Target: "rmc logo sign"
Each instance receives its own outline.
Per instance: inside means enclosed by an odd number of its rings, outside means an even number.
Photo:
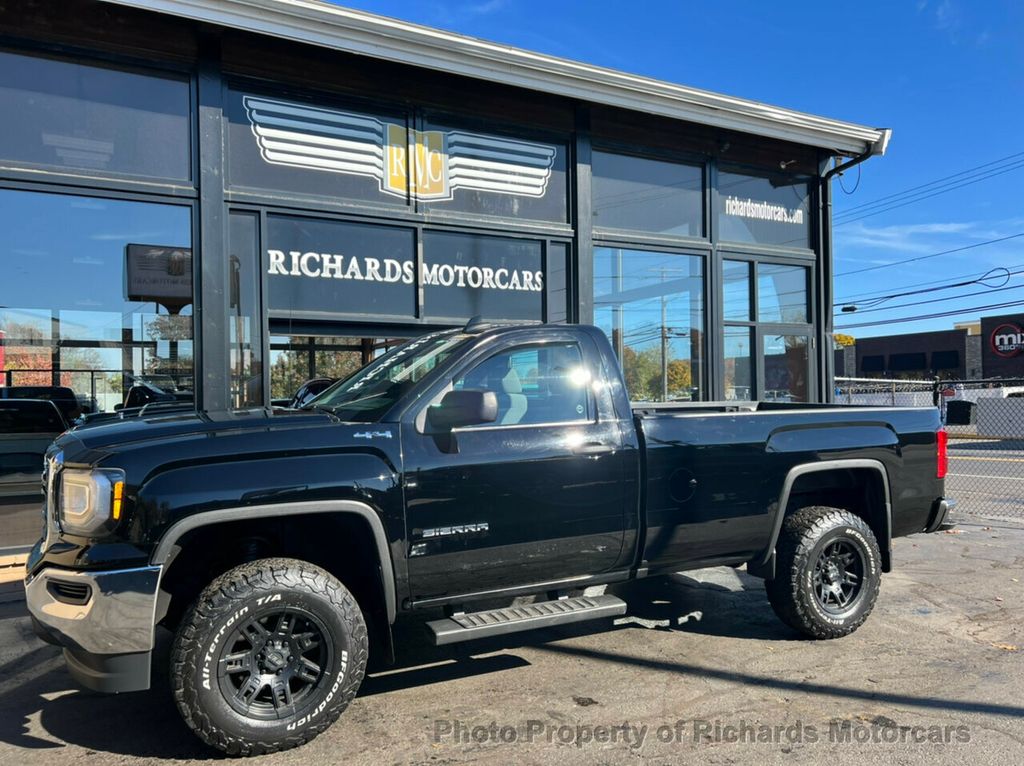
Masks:
[[[1011,358],[1018,356],[1024,351],[1024,331],[1017,323],[1002,323],[992,331],[990,338],[990,346],[993,352],[1000,357]]]

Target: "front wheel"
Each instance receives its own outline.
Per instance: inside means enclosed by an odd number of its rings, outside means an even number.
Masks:
[[[881,578],[880,552],[874,534],[863,519],[847,510],[818,506],[802,508],[785,519],[776,548],[776,578],[765,583],[767,594],[774,611],[786,624],[811,637],[821,639],[837,638],[852,633],[866,620],[876,602]]]
[[[310,740],[333,724],[354,697],[364,675],[367,656],[367,633],[363,616],[353,596],[337,579],[319,567],[292,559],[264,559],[239,566],[218,577],[203,591],[178,628],[172,652],[171,682],[176,703],[186,723],[205,743],[232,755],[255,755],[292,748]]]

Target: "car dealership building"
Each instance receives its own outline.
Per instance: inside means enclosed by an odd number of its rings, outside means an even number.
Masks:
[[[4,124],[0,166],[2,386],[61,385],[73,388],[84,410],[112,410],[138,385],[186,393],[215,417],[248,417],[314,376],[344,376],[402,338],[470,319],[594,323],[609,333],[635,399],[772,399],[814,401],[829,397],[832,356],[829,173],[837,166],[882,153],[890,133],[533,53],[309,0],[26,0],[0,4],[0,103]]]

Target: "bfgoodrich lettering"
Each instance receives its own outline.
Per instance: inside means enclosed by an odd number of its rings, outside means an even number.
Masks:
[[[407,260],[350,257],[340,254],[294,251],[268,250],[269,262],[268,275],[339,279],[388,283],[413,284],[415,277],[415,262]],[[509,291],[541,292],[544,287],[542,271],[445,264],[424,264],[420,275],[423,285]]]

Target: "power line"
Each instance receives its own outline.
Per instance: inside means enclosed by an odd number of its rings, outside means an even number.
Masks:
[[[833,329],[842,330],[918,321],[962,315],[999,308],[1008,308],[1023,305],[1024,301],[1012,301],[1010,302],[971,307],[944,312],[875,321],[837,326]]]
[[[957,299],[1000,292],[1004,292],[1010,290],[1021,289],[1024,285],[1011,285],[1011,286],[992,288],[985,290],[968,293],[950,297],[950,296],[922,301],[918,301],[886,306],[862,309],[858,309],[856,313],[860,314],[894,310],[909,307],[947,301]]]
[[[954,277],[946,277],[939,279],[921,282],[916,282],[891,288],[890,289],[902,290],[907,288],[922,287],[946,282],[950,279],[955,280],[965,279],[968,277],[982,278],[992,270],[981,274],[974,272],[967,274],[961,274]],[[835,305],[842,305],[854,302],[858,300],[867,298],[869,299],[876,295],[883,294],[879,291],[867,291],[860,293],[856,293],[850,294],[841,299],[839,299]],[[1016,264],[1016,265],[1004,267],[997,267],[1006,270],[1012,275],[1022,273],[1022,271],[1009,271],[1015,269],[1024,269],[1024,264]]]
[[[973,249],[1010,240],[1024,236],[1024,232],[1020,232],[1015,234],[947,250],[927,255],[920,256],[854,270],[835,274],[836,277],[844,276],[882,269],[904,264],[928,259]]]
[[[842,226],[912,204],[923,201],[942,194],[977,183],[986,179],[1024,168],[1024,160],[1016,165],[977,177],[972,180],[967,180],[961,183],[901,202],[851,218],[846,218],[838,223],[834,223],[834,228]],[[843,216],[835,216],[834,219]]]
[[[853,301],[845,301],[833,304],[833,307],[857,304],[856,310],[860,311],[862,306],[866,308],[873,308],[892,299],[942,291],[978,284],[983,285],[991,290],[999,289],[1008,284],[1012,276],[1022,273],[1021,271],[1010,272],[1007,268],[999,267],[990,270],[981,276],[975,279],[896,293]],[[1001,284],[989,284],[989,280],[1002,279]],[[950,296],[941,300],[947,300],[951,298],[964,297],[965,296]]]
[[[1024,151],[1012,154],[935,180],[899,191],[837,212],[836,216],[841,217],[849,215],[863,209],[873,207],[881,203],[893,200],[895,198],[903,197],[914,192],[932,187],[962,176],[969,175],[979,170],[1013,160],[1019,157],[1024,157]]]

